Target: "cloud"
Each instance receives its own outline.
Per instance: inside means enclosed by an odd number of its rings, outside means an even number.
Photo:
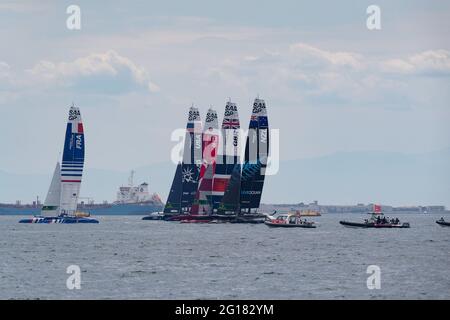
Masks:
[[[440,76],[444,75],[446,76],[450,75],[450,52],[446,50],[429,50],[401,59],[390,59],[382,62],[381,65],[384,72],[390,73],[407,74],[405,75],[411,74],[433,76]]]
[[[409,79],[388,77],[379,67],[380,60],[373,56],[369,57],[357,52],[332,51],[323,49],[306,43],[294,43],[275,52],[269,51],[263,51],[238,57],[225,59],[220,64],[209,69],[207,76],[231,88],[239,86],[240,90],[248,92],[269,92],[273,96],[281,97],[281,100],[287,104],[316,106],[325,105],[375,105],[394,108],[411,104],[407,92],[408,88],[405,84]]]
[[[334,52],[325,50],[303,43],[297,43],[290,46],[290,55],[299,62],[306,66],[311,65],[319,67],[346,67],[358,71],[365,69],[362,55],[360,54],[348,52],[342,52],[338,51]]]
[[[53,62],[45,60],[39,62],[32,68],[27,71],[34,79],[40,79],[46,83],[52,85],[57,85],[67,87],[74,87],[83,91],[87,91],[111,93],[121,93],[129,91],[137,90],[142,88],[151,92],[156,92],[161,89],[154,83],[150,79],[145,69],[137,65],[128,58],[120,55],[116,52],[112,50],[103,53],[93,53],[69,62]]]

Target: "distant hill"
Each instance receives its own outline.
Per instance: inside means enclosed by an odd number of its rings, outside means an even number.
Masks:
[[[282,161],[278,175],[268,177],[264,188],[262,201],[266,203],[296,203],[316,200],[324,204],[349,204],[377,202],[393,205],[426,205],[433,204],[450,206],[450,149],[437,152],[409,155],[398,153],[374,152],[344,152],[316,158]],[[52,173],[36,175],[24,175],[8,173],[0,171],[0,202],[13,202],[19,199],[30,203],[38,194],[42,200],[45,197]],[[127,184],[129,172],[119,172],[96,169],[87,169],[81,189],[82,196],[94,198],[97,203],[105,200],[114,201],[118,186]],[[135,184],[146,181],[150,184],[150,190],[159,193],[165,201],[175,170],[175,165],[168,163],[162,163],[135,169]]]

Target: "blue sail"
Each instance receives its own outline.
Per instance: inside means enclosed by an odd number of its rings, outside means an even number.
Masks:
[[[249,130],[246,142],[245,155],[241,178],[240,203],[240,212],[245,214],[254,211],[259,208],[263,188],[269,148],[268,122],[265,103],[264,100],[256,99],[255,100],[249,125]]]
[[[75,213],[77,206],[82,178],[84,165],[85,149],[84,129],[79,108],[72,106],[69,111],[68,123],[67,124],[61,168],[61,207],[60,212],[61,214],[70,215]]]
[[[84,166],[85,150],[85,138],[83,125],[79,108],[72,106],[69,111],[69,114],[65,137],[61,168],[58,163],[55,169],[51,185],[42,211],[43,215],[34,217],[30,219],[22,219],[18,223],[59,224],[100,223],[95,219],[89,218],[89,213],[76,212]],[[56,215],[48,216],[48,213],[55,213]]]

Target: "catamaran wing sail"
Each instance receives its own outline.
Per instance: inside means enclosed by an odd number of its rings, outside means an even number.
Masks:
[[[207,113],[203,135],[203,160],[199,176],[199,185],[191,211],[192,214],[210,214],[212,211],[212,193],[213,195],[212,184],[215,170],[218,144],[218,125],[217,112],[210,108]]]
[[[72,106],[69,111],[68,121],[66,131],[61,172],[61,203],[60,213],[64,215],[70,215],[74,214],[77,208],[77,203],[79,195],[84,164],[85,149],[84,130],[79,108]]]
[[[246,143],[245,156],[242,172],[241,185],[241,192],[240,199],[241,213],[250,213],[252,209],[255,210],[259,208],[263,187],[269,148],[268,125],[265,101],[260,99],[255,99],[249,126],[249,130]]]
[[[181,214],[181,206],[182,184],[181,185],[182,178],[182,167],[181,163],[178,163],[175,175],[172,184],[165,207],[163,212],[166,214]]]
[[[222,144],[218,149],[217,162],[213,182],[213,188],[212,203],[214,212],[218,211],[228,186],[231,176],[236,165],[240,162],[239,151],[240,151],[239,144],[239,130],[240,126],[237,105],[230,101],[226,103],[221,132],[222,136]],[[235,201],[239,201],[239,197],[238,199]]]
[[[202,127],[199,110],[197,108],[191,107],[189,111],[188,122],[187,121],[183,155],[183,160],[181,168],[181,179],[180,183],[182,184],[181,207],[181,213],[190,212],[198,188],[199,174],[202,158]]]
[[[260,187],[256,186],[262,191],[256,195],[256,208],[259,208],[260,203],[262,194],[268,160],[269,152],[269,130],[267,113],[265,101],[261,99],[258,99],[258,106],[260,110],[258,117],[258,159],[261,166],[260,174],[255,181],[256,183],[260,183]]]
[[[42,209],[43,216],[35,217],[31,219],[21,219],[18,223],[28,223],[51,224],[56,223],[60,224],[99,223],[94,219],[88,218],[89,214],[81,214],[76,212],[84,164],[85,149],[84,132],[79,108],[72,106],[69,111],[68,123],[67,123],[62,162],[62,167],[57,163],[49,190]]]
[[[53,177],[43,206],[41,212],[42,215],[45,216],[59,215],[61,191],[61,173],[60,164],[61,163],[57,162],[53,175]]]

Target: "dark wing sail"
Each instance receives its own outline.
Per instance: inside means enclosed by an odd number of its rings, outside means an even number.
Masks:
[[[254,199],[254,208],[259,208],[261,200],[262,192],[264,184],[266,169],[268,160],[269,150],[269,135],[268,120],[266,110],[266,106],[264,100],[259,100],[261,110],[258,117],[258,162],[260,166],[259,175],[255,179],[256,186],[255,190],[260,190],[260,192],[255,194]]]
[[[182,167],[181,163],[178,163],[175,175],[172,184],[165,207],[163,212],[166,214],[181,214],[181,206],[182,184],[181,185],[182,178]]]
[[[264,183],[265,171],[267,161],[269,144],[268,135],[268,124],[265,103],[262,99],[255,99],[249,126],[249,130],[246,143],[244,163],[242,171],[240,198],[240,208],[242,213],[250,213],[252,209],[259,208]]]
[[[199,171],[200,165],[202,161],[202,128],[199,112],[197,108],[191,107],[189,111],[189,115],[186,130],[183,158],[181,170],[182,179],[181,180],[182,187],[181,204],[181,213],[190,211],[198,189]]]

